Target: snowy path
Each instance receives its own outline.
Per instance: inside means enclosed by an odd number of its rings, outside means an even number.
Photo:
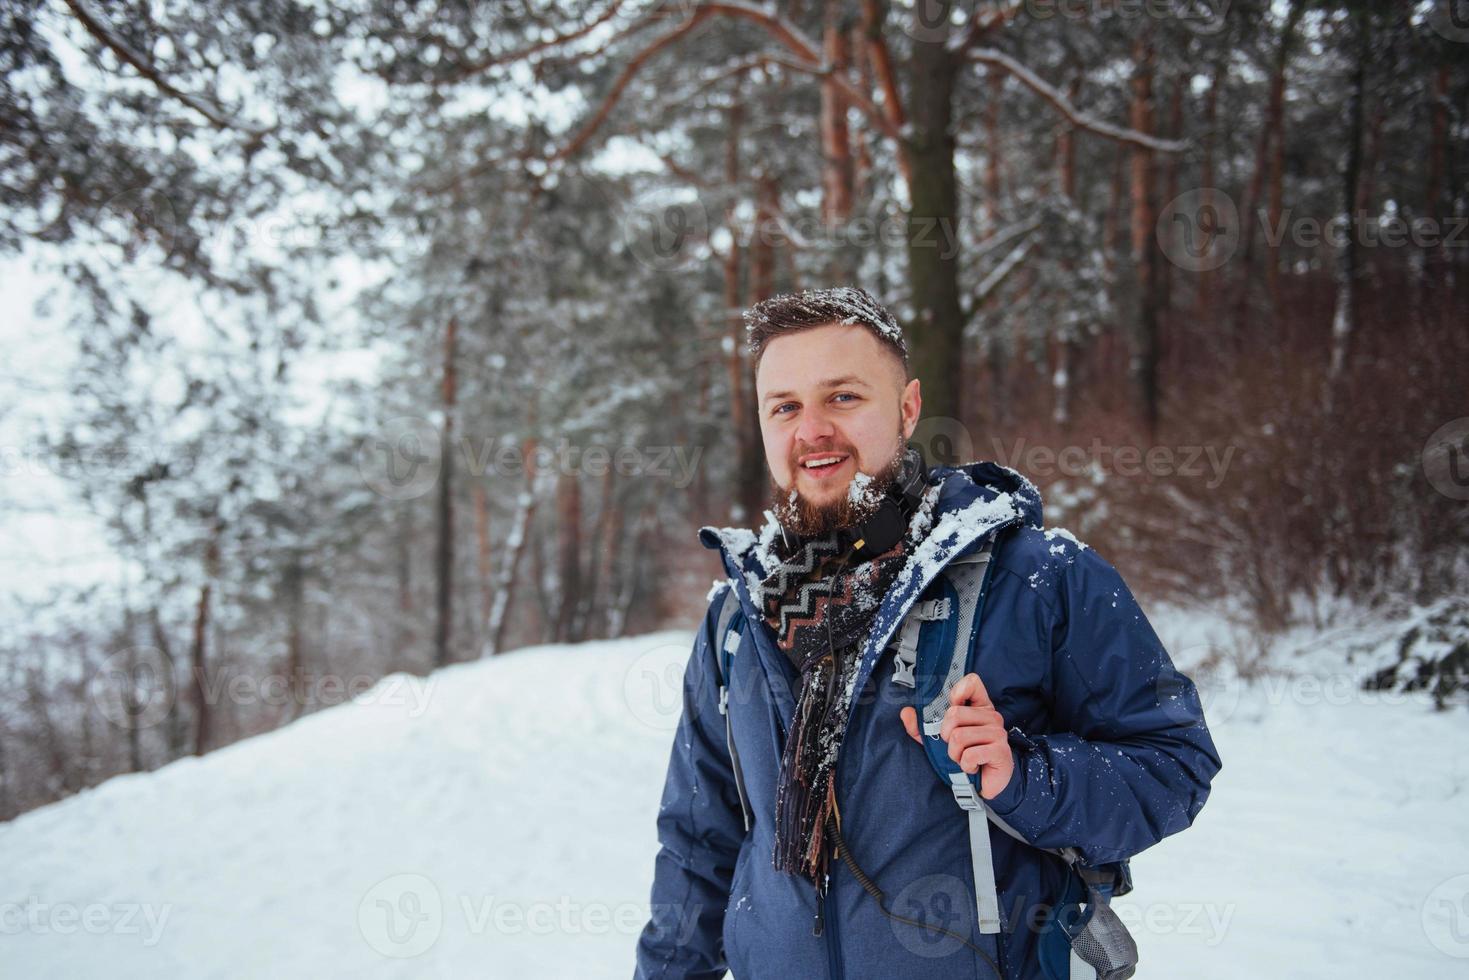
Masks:
[[[124,777],[0,827],[0,978],[426,977],[547,978],[629,977],[635,940],[644,922],[656,846],[654,824],[690,633],[665,632],[628,640],[520,651],[487,663],[452,667],[427,680],[389,679],[361,703],[328,710],[268,735],[149,774]],[[1365,703],[1361,697],[1323,697],[1299,686],[1222,691],[1208,714],[1225,766],[1195,827],[1134,859],[1135,893],[1117,902],[1143,949],[1139,978],[1354,977],[1434,978],[1469,974],[1469,879],[1469,845],[1464,816],[1469,798],[1469,731],[1462,714],[1434,715],[1419,703]]]

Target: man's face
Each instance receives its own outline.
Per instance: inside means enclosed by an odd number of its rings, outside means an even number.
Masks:
[[[905,382],[900,360],[865,327],[855,324],[831,324],[778,337],[767,344],[756,375],[756,390],[765,455],[772,479],[785,498],[793,488],[808,512],[837,513],[846,499],[852,479],[859,471],[879,479],[891,475],[893,462],[917,424],[921,403],[918,379]]]

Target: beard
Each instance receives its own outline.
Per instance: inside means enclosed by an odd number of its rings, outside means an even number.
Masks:
[[[861,524],[875,513],[884,497],[895,482],[900,472],[906,447],[900,431],[896,449],[876,474],[859,474],[853,478],[853,483],[864,475],[871,479],[860,491],[853,492],[852,483],[834,500],[824,503],[815,503],[795,488],[795,476],[791,489],[782,488],[772,478],[770,482],[771,510],[779,524],[787,533],[804,538],[822,536]]]

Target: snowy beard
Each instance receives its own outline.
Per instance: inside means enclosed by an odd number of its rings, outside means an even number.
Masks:
[[[868,474],[858,471],[849,484],[846,493],[829,503],[817,504],[800,493],[793,485],[789,490],[782,488],[772,479],[770,509],[785,532],[801,538],[822,536],[861,524],[874,514],[899,475],[906,448],[900,428],[896,450],[877,474]]]

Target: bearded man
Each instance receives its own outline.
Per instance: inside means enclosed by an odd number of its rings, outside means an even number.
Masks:
[[[745,313],[772,501],[761,529],[702,527],[700,541],[717,552],[730,579],[716,584],[684,674],[682,710],[660,808],[651,918],[638,940],[636,978],[837,978],[1130,977],[1137,952],[1106,900],[1132,889],[1128,858],[1193,823],[1221,766],[1193,683],[1178,671],[1116,569],[1067,532],[1043,528],[1040,495],[1022,474],[991,462],[931,467],[909,441],[920,418],[921,395],[902,332],[891,314],[861,288],[842,287],[774,297]],[[921,653],[944,644],[968,670],[940,676],[942,701],[915,705],[915,691],[927,683]],[[975,561],[985,573],[955,591],[950,573]],[[936,779],[935,768],[950,763],[951,781]]]

